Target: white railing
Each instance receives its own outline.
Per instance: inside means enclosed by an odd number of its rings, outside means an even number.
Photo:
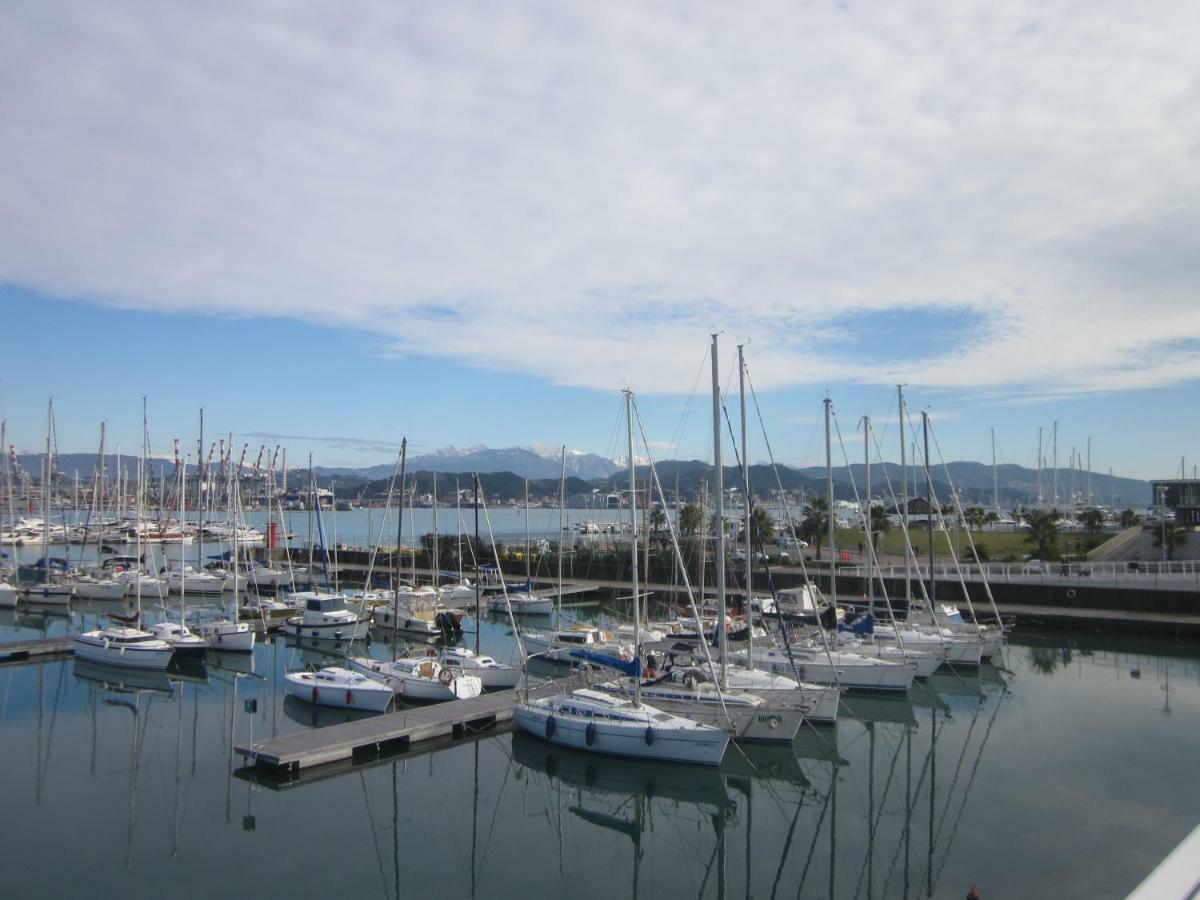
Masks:
[[[952,564],[934,566],[934,574],[937,581],[957,580],[959,570],[967,581],[987,580],[992,583],[1042,584],[1049,585],[1076,584],[1083,587],[1102,587],[1177,590],[1200,590],[1200,560],[1181,561],[1089,562],[1061,563],[994,563],[962,565],[957,570]],[[904,566],[884,566],[875,572],[875,577],[903,579],[906,573]],[[862,564],[853,566],[838,566],[838,573],[862,578],[867,576],[868,567]],[[908,573],[915,577],[928,578],[928,566],[922,566],[919,571],[913,566]]]

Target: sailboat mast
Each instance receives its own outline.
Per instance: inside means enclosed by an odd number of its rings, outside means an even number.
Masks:
[[[630,491],[630,554],[634,633],[635,706],[641,706],[641,674],[640,615],[637,537],[636,468],[634,453],[633,422],[632,417],[632,392],[628,388],[625,392],[629,465]]]
[[[867,593],[870,612],[874,612],[873,529],[871,493],[870,448],[870,419],[869,415],[863,415],[865,483],[864,523],[865,527],[867,555],[866,559],[867,569]]]
[[[722,454],[721,410],[719,380],[718,335],[713,333],[711,352],[713,424],[714,437],[715,499],[715,576],[718,605],[718,613],[716,626],[718,649],[721,660],[721,690],[728,690],[728,681],[726,667],[726,638],[725,625],[726,603],[724,538],[724,498]]]
[[[529,485],[529,481],[526,477],[524,484],[525,524],[525,537],[524,550],[526,574],[526,591],[531,590],[530,546],[530,530]]]
[[[905,422],[905,409],[903,395],[903,385],[897,385],[900,453],[902,486],[902,507],[901,514],[903,532],[907,535],[909,522],[908,511],[908,477],[906,451]],[[906,609],[911,606],[912,593],[911,574],[911,563],[909,554],[905,551],[905,589]]]
[[[1058,423],[1056,419],[1053,423],[1052,466],[1053,492],[1053,499],[1054,507],[1057,508],[1059,504],[1059,483],[1058,460],[1057,452],[1058,446],[1057,442],[1058,436]]]
[[[827,501],[828,511],[827,524],[829,555],[830,589],[831,600],[835,611],[837,603],[836,568],[836,536],[834,506],[834,490],[832,468],[831,429],[831,412],[832,400],[827,397],[824,401],[824,412],[826,455],[827,483]]]
[[[746,418],[745,385],[745,371],[743,345],[738,345],[739,393],[743,485],[745,492],[744,540],[745,548],[745,580],[744,611],[746,615],[748,642],[746,657],[746,670],[753,670],[753,641],[752,574],[754,557],[751,536],[752,517]]]
[[[1043,468],[1043,428],[1039,425],[1038,432],[1037,471],[1037,498],[1038,506],[1041,507],[1044,503]]]
[[[401,554],[403,527],[403,506],[407,440],[404,436],[401,444],[399,505],[397,512],[397,541],[394,559],[393,598],[393,616],[392,620],[393,630],[397,629],[399,622],[399,596],[401,580]],[[396,636],[394,633],[392,643],[392,662],[396,660]],[[476,626],[477,638],[479,625],[477,620]]]
[[[475,595],[475,651],[478,656],[480,650],[481,612],[481,591],[479,565],[479,526],[480,486],[479,477],[477,472],[474,476],[474,519],[475,543],[473,548]]]
[[[43,483],[43,583],[48,585],[50,580],[50,570],[48,549],[49,543],[50,500],[51,494],[50,483],[52,476],[52,445],[53,401],[51,397],[48,407],[46,454]]]
[[[433,484],[432,489],[432,524],[433,532],[432,543],[433,559],[431,560],[432,578],[433,588],[437,589],[439,580],[438,575],[440,564],[440,558],[438,542],[437,511],[437,472],[435,471],[432,477]]]
[[[565,525],[565,468],[566,446],[564,443],[561,453],[560,484],[560,510],[557,562],[557,587],[558,591],[557,602],[557,613],[561,618],[562,610],[563,561]]]
[[[202,406],[199,411],[198,465],[196,503],[198,515],[197,532],[197,567],[200,571],[203,567],[203,542],[204,516],[203,501],[205,494],[204,487],[206,479],[206,468],[204,453],[204,410]],[[180,522],[181,536],[181,570],[183,569],[184,555],[183,551],[182,538],[184,523],[185,507],[181,504]],[[186,483],[186,456],[182,479]],[[183,576],[181,571],[181,581]]]
[[[924,449],[924,463],[928,496],[927,529],[929,560],[929,600],[932,614],[932,606],[935,602],[934,544],[933,501],[933,488],[929,454],[928,415],[927,411],[922,411],[922,418]]]
[[[998,494],[998,479],[995,436],[994,426],[991,431],[992,466],[993,486],[993,505],[998,514],[1000,508]]]

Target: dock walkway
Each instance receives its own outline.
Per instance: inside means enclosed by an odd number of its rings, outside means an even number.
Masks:
[[[447,736],[457,738],[511,720],[517,701],[517,690],[507,690],[482,694],[477,697],[412,708],[343,724],[314,729],[237,746],[236,751],[254,765],[291,771],[346,760],[370,759],[380,755],[404,751],[413,743]],[[556,681],[537,684],[530,689],[530,696],[535,698],[570,689],[573,685]]]
[[[39,638],[0,643],[0,664],[49,661],[73,655],[74,650],[73,636],[51,638]]]

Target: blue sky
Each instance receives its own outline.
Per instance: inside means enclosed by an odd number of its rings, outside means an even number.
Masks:
[[[712,331],[723,331],[723,370],[730,372],[735,342],[745,341],[779,458],[796,464],[818,458],[820,399],[828,390],[845,420],[888,414],[896,381],[908,383],[911,410],[932,406],[948,456],[987,459],[995,425],[1004,461],[1034,464],[1037,427],[1060,419],[1060,461],[1092,435],[1096,467],[1146,477],[1175,471],[1180,455],[1200,456],[1192,409],[1199,376],[1200,174],[1193,156],[1200,139],[1200,61],[1179,36],[1200,30],[1200,6],[1116,2],[796,3],[768,0],[747,11],[719,3],[436,4],[365,0],[351,8],[240,2],[170,6],[135,0],[93,8],[17,0],[0,32],[0,300],[6,328],[0,374],[16,443],[37,446],[46,394],[57,396],[62,449],[91,449],[100,418],[135,443],[141,394],[149,395],[156,450],[191,434],[201,404],[213,428],[257,444],[285,434],[290,453],[331,465],[382,462],[405,433],[417,447],[544,444],[615,454],[620,387],[639,392],[656,452],[695,456],[707,453],[707,406],[699,396],[682,418]]]

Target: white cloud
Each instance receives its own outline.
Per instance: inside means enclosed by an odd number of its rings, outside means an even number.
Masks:
[[[0,280],[127,307],[284,316],[373,332],[384,347],[534,374],[562,384],[688,392],[712,328],[749,338],[756,384],[906,381],[913,386],[1067,393],[1160,386],[1200,378],[1200,306],[1191,298],[1200,263],[1192,245],[1200,220],[1198,61],[1186,39],[1200,27],[1200,6],[1185,4],[1064,3],[851,4],[533,3],[303,5],[256,3],[78,5],[42,1],[10,4],[0,25]],[[870,334],[866,350],[849,347],[846,324],[888,311],[969,311],[971,323],[952,350],[929,357],[919,334]]]

